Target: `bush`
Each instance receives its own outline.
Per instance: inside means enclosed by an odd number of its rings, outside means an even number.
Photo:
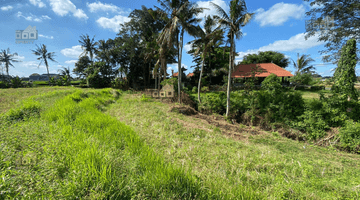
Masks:
[[[201,87],[201,92],[209,92],[209,87],[208,86],[205,86]]]
[[[111,82],[111,87],[116,89],[127,90],[129,89],[129,85],[127,80],[126,79],[124,80],[119,79],[121,78],[116,78],[115,80]]]
[[[294,84],[295,85],[308,85],[312,83],[313,79],[312,75],[310,74],[312,73],[302,73],[304,74],[299,74],[294,76],[289,79],[290,83]]]
[[[203,113],[209,114],[213,113],[217,113],[222,115],[226,110],[226,96],[225,92],[220,92],[218,93],[207,93],[203,96],[202,97],[202,103],[198,105],[198,110]]]
[[[276,74],[272,74],[267,77],[266,77],[262,83],[261,88],[265,90],[277,92],[281,91],[282,87],[281,82],[277,76]]]
[[[355,122],[352,120],[348,120],[347,122],[346,120],[346,125],[340,129],[339,133],[340,139],[340,147],[352,152],[359,153],[360,153],[360,123],[356,122]]]
[[[345,122],[350,119],[355,121],[359,121],[360,111],[360,104],[354,100],[348,101],[336,95],[327,98],[326,99],[322,93],[319,100],[314,99],[306,104],[306,110],[303,115],[299,116],[298,121],[295,127],[307,133],[309,139],[317,139],[324,136],[326,133],[325,131],[332,127],[341,127],[346,125]]]
[[[191,91],[193,92],[191,93],[197,93],[197,89],[198,90],[196,86],[194,86]]]

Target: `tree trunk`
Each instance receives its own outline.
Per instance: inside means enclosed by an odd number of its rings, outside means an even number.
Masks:
[[[209,52],[209,64],[210,76],[209,74],[210,79],[209,88],[209,90],[212,82],[211,81],[212,72],[211,65],[211,52]]]
[[[182,73],[181,68],[181,61],[182,53],[183,37],[184,31],[182,28],[180,35],[180,42],[179,44],[178,35],[177,35],[178,51],[178,94],[179,98],[178,100],[180,104],[181,102],[181,77]]]
[[[230,116],[229,115],[230,103],[230,97],[231,81],[232,64],[233,57],[232,59],[233,55],[233,35],[231,32],[230,46],[229,67],[228,77],[227,94],[227,102],[226,113],[226,117]]]
[[[200,94],[201,88],[201,84],[202,74],[204,69],[205,55],[203,55],[203,60],[201,69],[200,74],[198,86],[198,100],[200,104],[201,102]]]

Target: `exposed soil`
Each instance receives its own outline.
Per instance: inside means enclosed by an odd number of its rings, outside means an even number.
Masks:
[[[194,109],[188,106],[180,105],[182,106],[174,106],[170,107],[169,112],[175,112],[183,114],[187,116],[190,120],[186,121],[176,118],[174,119],[185,127],[190,128],[196,128],[212,132],[212,129],[207,128],[209,125],[217,127],[221,132],[223,134],[229,137],[240,140],[247,140],[250,135],[268,134],[264,131],[263,131],[257,127],[242,126],[234,121],[231,124],[223,119],[223,117],[219,116],[209,115],[205,115],[198,112]],[[194,118],[200,119],[200,123],[197,119],[196,121]],[[192,118],[195,120],[191,120]]]

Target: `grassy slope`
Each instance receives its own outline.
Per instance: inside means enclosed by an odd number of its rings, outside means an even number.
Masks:
[[[32,97],[24,102],[21,106],[10,111],[0,117],[0,172],[0,199],[22,198],[33,199],[41,198],[50,199],[73,199],[77,198],[96,199],[229,199],[228,194],[221,193],[216,187],[205,187],[204,181],[178,166],[164,161],[163,157],[147,146],[143,141],[132,129],[110,116],[102,113],[106,108],[107,104],[114,102],[114,98],[109,94],[110,90],[90,90],[86,92],[72,89],[68,91],[57,91],[38,96]],[[237,192],[237,198],[251,199],[259,197],[255,194],[247,193],[239,186]],[[21,116],[24,120],[17,121]]]
[[[271,199],[290,198],[332,199],[347,198],[354,199],[358,198],[360,179],[360,170],[358,165],[360,157],[356,155],[339,152],[334,149],[308,145],[277,136],[273,134],[252,135],[245,132],[239,134],[250,135],[248,140],[238,141],[223,135],[220,130],[207,124],[202,124],[200,120],[169,112],[169,105],[157,102],[148,102],[140,101],[140,97],[128,95],[109,109],[109,113],[129,125],[159,154],[164,156],[168,162],[190,169],[214,188],[235,198],[238,186],[242,185],[247,192],[261,194]],[[191,122],[211,130],[209,131],[187,127]],[[178,122],[180,118],[184,122]]]
[[[36,95],[43,94],[50,91],[59,90],[71,90],[71,88],[69,87],[43,87],[39,88],[22,88],[12,89],[14,88],[6,89],[0,89],[0,113],[1,113],[5,112],[11,108],[18,106],[21,101],[31,96]]]

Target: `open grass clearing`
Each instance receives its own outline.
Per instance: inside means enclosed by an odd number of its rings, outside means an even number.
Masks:
[[[17,107],[21,101],[31,96],[42,94],[44,94],[51,91],[66,90],[72,90],[72,88],[70,87],[65,87],[53,86],[55,87],[27,88],[18,88],[0,89],[0,113],[3,113],[9,110],[9,109]]]
[[[121,100],[111,106],[107,112],[130,126],[159,154],[163,155],[167,161],[191,170],[202,179],[210,181],[226,194],[233,194],[238,183],[245,186],[252,192],[264,194],[264,198],[273,199],[289,198],[294,199],[358,199],[360,180],[360,170],[358,164],[360,160],[360,155],[348,154],[329,147],[321,147],[280,137],[278,133],[262,132],[254,128],[238,125],[240,130],[236,133],[242,137],[227,134],[225,130],[209,123],[205,120],[168,111],[175,105],[167,104],[152,100],[142,101],[140,95],[125,95]]]

